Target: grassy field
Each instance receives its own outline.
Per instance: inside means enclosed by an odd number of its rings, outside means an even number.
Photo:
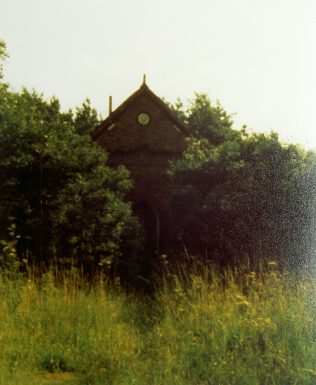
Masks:
[[[312,280],[296,279],[286,274],[280,275],[272,267],[264,274],[226,272],[225,279],[211,270],[200,276],[196,274],[170,275],[152,299],[126,293],[118,286],[110,288],[101,281],[90,288],[76,274],[65,276],[60,284],[56,286],[52,273],[46,274],[37,282],[30,278],[0,279],[0,385],[88,385],[92,384],[141,385],[297,385],[316,384],[316,286]]]

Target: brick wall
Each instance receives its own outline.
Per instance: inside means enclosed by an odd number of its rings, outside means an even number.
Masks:
[[[109,165],[115,167],[121,164],[125,165],[131,172],[131,176],[134,181],[134,187],[128,197],[135,205],[141,202],[146,202],[158,216],[160,245],[162,248],[172,233],[170,226],[170,197],[172,186],[170,179],[167,173],[169,162],[173,159],[181,157],[183,151],[186,147],[185,135],[174,124],[170,117],[162,111],[156,103],[145,95],[141,96],[133,101],[115,121],[113,126],[103,132],[97,139],[97,143],[109,152]],[[146,125],[138,124],[137,117],[140,112],[146,112],[150,117],[150,122]]]

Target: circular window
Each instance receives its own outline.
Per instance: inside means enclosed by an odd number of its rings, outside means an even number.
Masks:
[[[147,125],[149,123],[150,119],[149,115],[146,113],[140,113],[137,118],[139,124],[143,125]]]

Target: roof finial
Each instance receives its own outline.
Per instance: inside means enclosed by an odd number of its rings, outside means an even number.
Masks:
[[[144,74],[143,77],[143,83],[145,86],[146,82],[146,74]]]

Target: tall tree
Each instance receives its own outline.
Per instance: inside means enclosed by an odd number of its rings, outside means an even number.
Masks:
[[[316,229],[311,219],[310,209],[315,206],[315,160],[315,156],[294,145],[282,144],[275,133],[248,135],[244,127],[241,131],[233,131],[229,115],[210,108],[207,100],[204,96],[191,106],[187,121],[195,137],[190,139],[188,148],[183,159],[172,165],[173,178],[176,184],[174,195],[174,228],[179,239],[187,246],[195,250],[207,250],[210,257],[226,261],[242,257],[253,258],[276,258],[294,265],[297,261],[311,259],[314,242],[312,236]],[[225,122],[221,128],[219,122]]]
[[[88,134],[96,119],[95,113],[87,101],[74,114],[70,111],[65,113],[60,111],[60,106],[57,97],[46,102],[42,95],[23,89],[18,93],[11,91],[7,85],[1,84],[0,91],[0,146],[2,150],[0,154],[0,231],[3,237],[5,230],[13,220],[16,225],[16,230],[19,237],[18,248],[20,256],[27,255],[37,261],[49,262],[53,257],[62,260],[69,258],[78,259],[87,266],[91,265],[109,263],[119,251],[121,237],[130,220],[131,213],[130,206],[124,202],[124,195],[131,185],[126,168],[114,170],[107,167],[107,156],[104,150],[97,147]]]

